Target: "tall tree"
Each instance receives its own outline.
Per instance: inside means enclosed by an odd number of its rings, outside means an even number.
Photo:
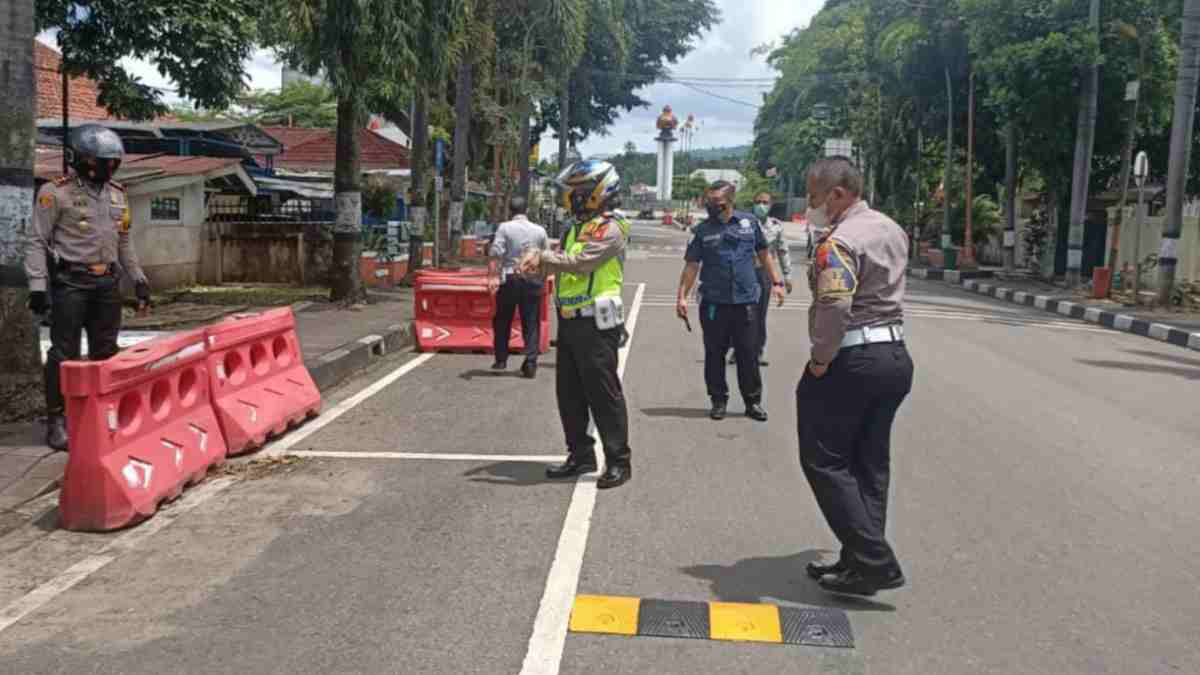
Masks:
[[[413,16],[421,16],[422,7],[413,0],[278,0],[270,6],[271,12],[263,33],[264,42],[277,48],[288,63],[310,74],[324,72],[337,98],[338,124],[334,183],[336,212],[331,297],[334,301],[357,302],[364,296],[359,274],[362,211],[361,174],[358,134],[365,124],[364,103],[373,86],[385,90],[411,72],[416,60],[413,44],[416,38]]]
[[[160,92],[129,73],[120,61],[127,56],[155,63],[161,74],[175,84],[177,96],[192,100],[204,107],[223,111],[236,100],[244,88],[245,64],[256,40],[260,17],[267,4],[253,0],[138,0],[134,2],[127,0],[36,0],[38,31],[55,30],[63,53],[63,70],[72,75],[85,75],[99,83],[99,103],[118,115],[134,119],[147,119],[170,112]]]
[[[1158,302],[1167,305],[1174,289],[1179,241],[1182,229],[1182,213],[1189,167],[1197,99],[1197,87],[1200,80],[1200,0],[1185,0],[1183,7],[1181,48],[1175,97],[1174,117],[1171,132],[1171,142],[1168,169],[1166,210],[1159,259]]]
[[[1099,80],[1099,55],[1085,65],[1081,77],[1082,82],[1078,117],[1070,212],[1070,229],[1068,241],[1067,287],[1076,287],[1080,282],[1084,234],[1092,159],[1094,148]],[[1100,0],[1090,0],[1089,29],[1099,43]]]
[[[35,90],[33,43],[35,28],[33,5],[28,1],[12,2],[0,24],[0,88],[5,94],[0,100],[0,125],[5,131],[0,137],[0,401],[7,410],[11,396],[36,387],[41,365],[37,330],[26,306],[26,280],[22,270],[23,243],[32,215],[34,200],[34,120]]]

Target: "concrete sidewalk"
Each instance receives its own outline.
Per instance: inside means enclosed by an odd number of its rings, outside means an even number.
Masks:
[[[319,388],[323,391],[336,386],[384,354],[402,349],[411,344],[411,327],[413,305],[411,289],[371,290],[369,304],[344,308],[328,303],[297,303],[294,307],[298,334],[305,363]],[[57,489],[69,455],[51,450],[44,445],[44,420],[0,426],[0,536],[38,514],[28,513],[24,507],[37,498]],[[159,333],[139,332],[136,337],[148,340]]]

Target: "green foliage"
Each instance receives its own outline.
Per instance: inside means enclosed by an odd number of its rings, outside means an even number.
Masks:
[[[233,120],[269,126],[291,126],[317,128],[335,128],[337,120],[337,105],[330,88],[322,84],[303,81],[291,83],[278,92],[258,90],[239,96],[236,106],[222,111],[198,110],[190,106],[178,105],[172,108],[172,114],[184,121],[194,121]]]
[[[364,188],[362,196],[362,207],[364,212],[378,219],[383,219],[392,215],[396,208],[398,195],[397,191],[382,180],[369,180]]]
[[[64,53],[64,68],[74,75],[85,75],[99,83],[99,103],[116,114],[136,120],[150,119],[170,112],[160,91],[145,84],[119,63],[126,57],[148,60],[156,65],[161,75],[176,83],[177,95],[218,111],[231,105],[243,89],[244,61],[250,56],[264,4],[250,0],[94,0],[84,3],[71,0],[36,0],[37,30],[56,30],[58,43]]]

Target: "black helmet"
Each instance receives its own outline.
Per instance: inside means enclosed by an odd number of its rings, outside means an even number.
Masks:
[[[119,136],[111,130],[96,124],[86,124],[72,130],[68,140],[68,149],[71,165],[80,176],[94,183],[103,184],[108,182],[119,168],[125,154],[122,142]]]
[[[559,204],[577,217],[581,217],[609,209],[616,208],[621,184],[620,177],[614,166],[608,162],[597,160],[586,160],[570,165],[557,176],[555,182],[559,192]]]

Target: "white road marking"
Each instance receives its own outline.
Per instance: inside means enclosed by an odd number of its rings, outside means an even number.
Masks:
[[[387,452],[320,451],[297,451],[291,454],[298,457],[319,458],[354,459],[432,460],[453,461],[498,461],[532,463],[550,463],[564,461],[565,455],[513,455],[491,454],[447,454],[425,453]]]
[[[0,633],[116,559],[122,554],[133,549],[143,541],[169,525],[189,511],[210,499],[238,481],[230,477],[206,482],[195,488],[187,491],[171,506],[164,509],[145,522],[119,536],[98,552],[84,559],[0,610]],[[282,455],[297,443],[319,430],[367,399],[432,358],[434,354],[424,354],[409,361],[298,430],[274,443],[266,450],[256,455],[260,457]]]
[[[236,481],[228,478],[207,482],[183,495],[173,506],[165,508],[148,521],[119,536],[98,552],[84,559],[0,610],[0,633],[116,559],[123,553],[133,549],[145,539],[169,525],[184,514],[215,496]]]
[[[570,615],[577,589],[597,494],[595,474],[579,478],[575,486],[538,610],[521,671],[521,675],[558,675],[566,638]],[[639,284],[627,320],[628,343],[619,353],[618,377],[623,381],[626,366],[645,290],[645,284]],[[596,442],[597,466],[601,465],[602,454],[601,445]],[[591,435],[596,436],[594,424]]]
[[[407,362],[392,372],[341,402],[328,411],[323,413],[300,428],[267,446],[258,456],[262,457],[281,456],[297,444],[325,427],[347,412],[384,389],[402,377],[434,357],[434,353],[425,353]]]

